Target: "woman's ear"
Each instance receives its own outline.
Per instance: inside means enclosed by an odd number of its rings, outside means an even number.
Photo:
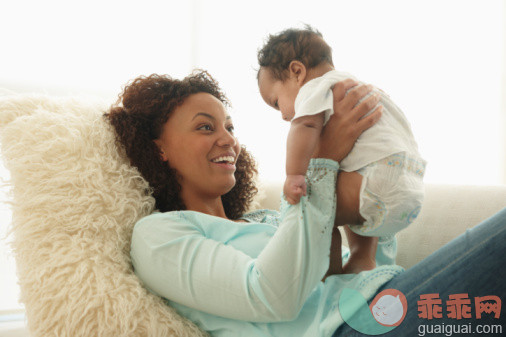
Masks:
[[[289,64],[289,68],[290,77],[292,77],[293,76],[296,80],[299,86],[302,86],[305,81],[307,73],[306,68],[302,62],[295,60]]]
[[[159,149],[161,154],[162,160],[164,161],[168,161],[167,155],[163,149],[162,147],[162,143],[160,139],[155,139],[154,142]]]

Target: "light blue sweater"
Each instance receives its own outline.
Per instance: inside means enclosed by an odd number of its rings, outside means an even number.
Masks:
[[[180,313],[214,336],[246,336],[250,337],[271,336],[330,336],[343,322],[337,306],[340,292],[344,287],[359,290],[367,300],[372,298],[380,286],[404,269],[395,265],[396,241],[394,236],[380,238],[376,256],[378,268],[358,274],[335,275],[328,277],[324,284],[321,280],[328,269],[331,238],[335,209],[335,188],[338,164],[328,159],[312,159],[307,175],[308,194],[295,207],[282,200],[281,213],[267,210],[256,211],[246,214],[243,219],[248,222],[237,222],[192,211],[178,211],[152,214],[140,220],[135,226],[132,237],[131,256],[135,272],[150,291],[169,300],[169,304]]]

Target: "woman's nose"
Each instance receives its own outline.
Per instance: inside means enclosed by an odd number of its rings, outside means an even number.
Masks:
[[[227,129],[223,129],[220,133],[217,143],[220,146],[229,146],[231,147],[236,145],[237,141],[236,137],[229,131]]]

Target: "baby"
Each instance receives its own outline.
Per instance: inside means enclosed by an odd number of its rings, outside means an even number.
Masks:
[[[334,263],[340,264],[330,273],[357,273],[363,270],[373,269],[376,265],[375,258],[378,237],[393,235],[410,224],[418,216],[424,196],[423,179],[426,163],[421,157],[409,124],[403,113],[382,91],[374,89],[372,94],[378,97],[383,110],[382,116],[374,126],[362,133],[352,150],[341,162],[336,189],[337,205],[335,226],[347,225],[345,229],[350,247],[350,255],[346,264],[341,267],[341,256],[331,255],[331,269]],[[319,32],[308,26],[304,29],[288,29],[276,35],[271,35],[258,54],[260,68],[258,72],[258,84],[263,100],[273,108],[280,111],[284,120],[291,122],[287,143],[286,178],[283,190],[286,200],[292,204],[297,204],[306,191],[305,175],[311,157],[317,145],[322,129],[333,113],[333,86],[338,82],[353,76],[334,70],[331,50]],[[332,248],[340,251],[341,239],[339,229],[334,229]]]

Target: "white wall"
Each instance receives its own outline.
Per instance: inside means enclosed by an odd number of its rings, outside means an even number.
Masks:
[[[13,0],[0,2],[0,87],[22,92],[41,91],[53,94],[91,93],[110,99],[112,103],[126,82],[141,74],[164,73],[183,78],[195,67],[207,69],[221,84],[233,104],[232,114],[239,138],[257,157],[263,179],[283,179],[285,139],[288,125],[282,122],[279,113],[266,106],[260,98],[256,83],[256,53],[266,35],[307,22],[319,29],[334,50],[334,61],[337,68],[351,72],[363,80],[375,84],[388,93],[404,110],[412,124],[422,152],[429,162],[426,178],[427,183],[476,184],[506,184],[506,59],[505,55],[506,9],[502,0],[434,0],[416,1],[396,0],[272,1],[260,0],[255,2],[227,1],[59,1]],[[14,280],[11,261],[5,259],[5,249],[0,246],[0,309],[15,306]],[[0,215],[0,233],[6,229],[10,217],[3,206]]]
[[[41,91],[70,94],[82,91],[107,97],[113,101],[124,84],[140,74],[167,73],[175,77],[185,76],[194,67],[207,69],[219,80],[232,102],[240,140],[250,148],[260,162],[261,173],[268,179],[283,179],[284,140],[287,128],[278,115],[261,101],[256,84],[256,53],[266,35],[288,27],[309,23],[318,28],[333,48],[336,67],[353,73],[363,80],[375,84],[387,92],[403,109],[411,122],[422,152],[429,162],[426,181],[436,183],[475,184],[506,184],[505,113],[503,103],[505,56],[504,2],[500,0],[445,0],[409,1],[399,0],[313,1],[310,7],[305,1],[276,2],[262,0],[245,7],[244,3],[230,0],[178,2],[174,1],[148,1],[142,4],[131,1],[41,1],[4,1],[0,6],[0,26],[5,53],[0,54],[0,86],[20,91]],[[258,135],[271,135],[268,140]]]
[[[499,157],[502,157],[502,165],[500,165],[500,169],[503,172],[502,177],[502,184],[506,183],[506,57],[503,57],[503,61],[502,78],[502,89],[501,93],[502,99],[502,108],[501,108],[499,124],[502,125],[502,129],[500,131],[501,135],[500,142],[503,145],[499,153]],[[503,2],[503,17],[502,24],[503,22],[503,27],[502,31],[505,36],[503,36],[503,56],[506,52],[506,6]]]
[[[267,34],[292,26],[300,26],[302,22],[312,24],[320,30],[334,50],[334,60],[336,68],[353,73],[363,80],[375,84],[387,92],[404,110],[418,139],[422,154],[429,160],[426,182],[464,184],[506,184],[505,149],[503,145],[504,123],[500,122],[505,113],[502,109],[502,72],[504,68],[504,14],[503,1],[352,1],[312,2],[312,7],[301,1],[286,3],[270,2],[267,10],[261,5],[246,9],[244,17],[239,15],[242,4],[230,4],[226,1],[202,2],[200,26],[202,44],[196,66],[206,68],[220,80],[233,102],[239,126],[238,131],[242,141],[250,147],[260,161],[262,173],[270,179],[283,179],[284,140],[287,125],[282,124],[278,113],[270,109],[261,101],[255,81],[256,51]]]

